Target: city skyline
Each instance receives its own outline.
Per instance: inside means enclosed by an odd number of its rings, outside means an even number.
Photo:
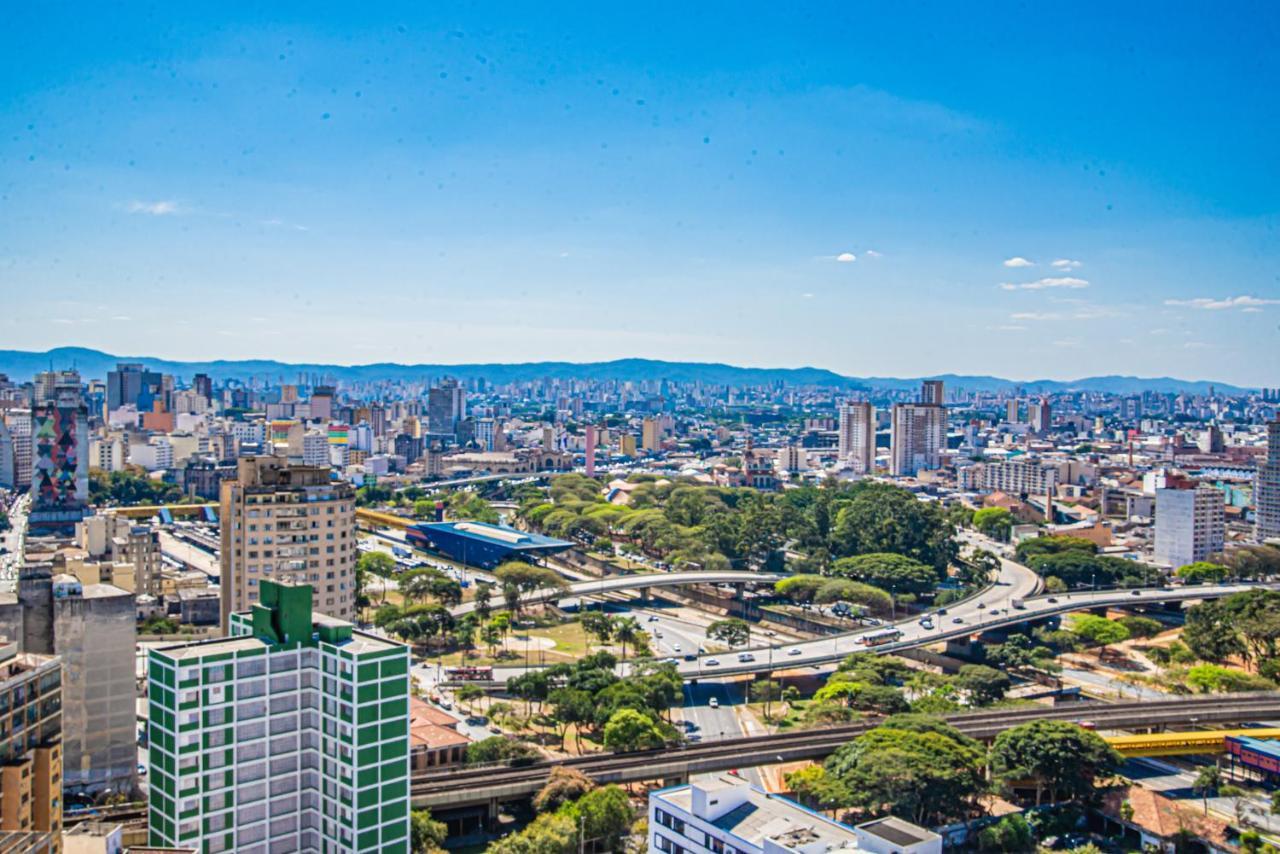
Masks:
[[[782,17],[768,7],[655,11],[649,18],[580,10],[569,19],[511,5],[489,16],[471,10],[397,10],[376,21],[317,17],[314,10],[167,20],[150,11],[17,10],[0,69],[10,85],[0,97],[0,282],[7,301],[0,334],[11,348],[40,349],[70,343],[121,353],[352,363],[591,361],[638,357],[778,366],[818,365],[846,375],[913,376],[946,372],[1060,378],[1113,374],[1217,378],[1243,386],[1273,385],[1280,292],[1275,224],[1280,172],[1270,154],[1277,142],[1275,19],[1235,10],[1215,16],[1137,9],[1004,10],[978,28],[963,11],[928,5],[914,14],[835,8]]]

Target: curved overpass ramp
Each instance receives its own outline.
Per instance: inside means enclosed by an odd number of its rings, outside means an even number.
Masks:
[[[866,651],[892,653],[1075,611],[1106,607],[1131,606],[1219,598],[1252,589],[1280,589],[1280,583],[1266,582],[1089,591],[1032,596],[1026,595],[1027,581],[1021,574],[1031,570],[1006,560],[1000,581],[969,600],[948,608],[947,615],[934,618],[934,628],[926,629],[914,618],[893,624],[904,634],[901,640],[869,648],[856,644],[857,637],[875,629],[862,629],[856,632],[779,647],[758,647],[717,655],[700,655],[696,660],[679,662],[678,670],[685,678],[747,674],[787,668],[836,663],[853,652]],[[740,653],[749,654],[756,660],[745,662],[737,660]],[[1013,599],[1022,599],[1022,608],[1012,608]]]
[[[778,574],[741,571],[689,571],[685,572],[650,573],[589,580],[572,583],[564,588],[545,588],[529,592],[521,597],[521,605],[537,604],[588,595],[601,595],[615,592],[692,584],[755,583],[771,583],[787,576]],[[451,613],[456,617],[475,611],[475,602],[468,602],[451,609]],[[491,606],[493,610],[502,610],[506,605],[499,599],[495,599]]]

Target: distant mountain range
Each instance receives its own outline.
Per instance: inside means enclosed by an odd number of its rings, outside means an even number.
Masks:
[[[118,356],[87,348],[61,347],[43,352],[0,350],[0,372],[18,381],[31,379],[38,370],[76,368],[83,377],[101,379],[120,362],[141,362],[151,369],[176,375],[188,381],[195,373],[205,373],[217,380],[258,378],[278,382],[295,382],[300,374],[321,374],[347,383],[383,379],[415,381],[450,376],[461,379],[482,378],[497,384],[545,378],[636,381],[661,380],[742,386],[781,383],[794,386],[815,385],[860,390],[907,390],[917,387],[922,379],[942,379],[949,388],[984,391],[1019,388],[1028,393],[1047,393],[1076,390],[1122,393],[1145,391],[1203,393],[1211,386],[1229,394],[1248,390],[1226,383],[1165,377],[1151,378],[1110,375],[1067,381],[1047,380],[1017,381],[991,376],[947,374],[912,378],[850,377],[820,368],[752,368],[715,363],[673,362],[635,358],[593,363],[545,362],[444,365],[381,363],[365,365],[342,365],[282,362],[271,360],[176,361],[140,356]]]

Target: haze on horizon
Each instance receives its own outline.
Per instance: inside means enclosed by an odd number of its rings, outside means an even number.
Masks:
[[[991,7],[983,21],[966,8],[926,3],[906,11],[824,4],[794,15],[775,4],[658,6],[644,12],[579,9],[551,15],[544,3],[323,13],[304,5],[211,11],[25,6],[11,10],[0,53],[0,347],[35,350],[67,345],[172,359],[264,358],[317,363],[594,361],[638,357],[772,367],[816,366],[848,375],[986,374],[1025,379],[1131,374],[1274,385],[1280,349],[1280,98],[1280,17],[1271,7]]]

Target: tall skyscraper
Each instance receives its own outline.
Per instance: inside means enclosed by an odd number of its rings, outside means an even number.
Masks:
[[[1257,472],[1255,492],[1255,539],[1259,542],[1280,538],[1280,417],[1267,424],[1267,456],[1265,462],[1260,465]]]
[[[149,650],[148,660],[150,748],[149,845],[219,852],[409,852],[409,649],[403,645],[356,630],[351,623],[312,612],[313,592],[306,586],[264,581],[252,610],[230,615],[228,638]]]
[[[140,413],[153,411],[156,398],[162,396],[164,384],[162,375],[158,372],[146,370],[141,363],[118,363],[116,371],[109,371],[107,376],[106,405],[109,411],[114,410],[126,405],[134,405]]]
[[[428,432],[435,435],[451,436],[456,433],[458,423],[466,417],[466,392],[456,379],[446,378],[436,387],[430,389],[428,393]]]
[[[642,423],[642,449],[646,451],[653,452],[661,450],[662,439],[660,425],[657,419],[646,417]]]
[[[55,656],[19,652],[14,639],[0,638],[0,831],[60,833],[62,828],[62,791],[61,698],[62,668],[60,659]]]
[[[1225,533],[1225,494],[1212,486],[1201,485],[1190,489],[1162,488],[1155,490],[1154,555],[1157,561],[1167,564],[1175,569],[1197,561],[1203,561],[1223,550]]]
[[[1020,423],[1020,413],[1019,415],[1020,401],[1016,398],[1010,398],[1006,403],[1006,412],[1005,421],[1010,424],[1016,424]]]
[[[944,391],[944,383],[940,380],[922,380],[921,397],[920,402],[928,405],[945,406]]]
[[[250,609],[258,601],[261,582],[288,580],[312,585],[315,610],[340,619],[355,619],[354,565],[357,556],[355,540],[354,492],[349,483],[331,480],[329,467],[293,465],[282,459],[268,456],[239,459],[236,479],[222,481],[220,498],[222,623],[225,631],[231,613]]]
[[[1039,434],[1047,433],[1050,429],[1052,418],[1051,406],[1047,398],[1041,398],[1037,403],[1030,405],[1029,414],[1030,425],[1033,431]]]
[[[839,407],[838,440],[838,458],[858,474],[869,474],[874,469],[875,447],[875,410],[870,402],[849,401]]]
[[[213,401],[213,386],[211,377],[202,373],[198,373],[193,376],[192,383],[192,389],[210,403]]]
[[[591,478],[595,476],[595,456],[597,441],[597,428],[593,425],[587,425],[585,428],[585,472],[587,477]]]
[[[29,523],[33,533],[72,536],[76,524],[85,516],[88,498],[88,413],[83,401],[79,376],[73,372],[61,372],[44,402],[34,406],[31,413],[32,457],[31,487],[32,507]]]
[[[891,474],[898,476],[913,476],[922,470],[935,470],[941,467],[942,453],[946,446],[946,427],[945,410],[940,406],[929,404],[894,404],[891,413]]]

